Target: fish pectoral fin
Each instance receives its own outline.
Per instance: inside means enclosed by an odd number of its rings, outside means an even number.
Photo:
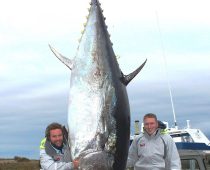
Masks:
[[[68,58],[67,58],[58,52],[51,46],[49,44],[49,46],[51,50],[58,59],[63,63],[71,70],[72,70],[73,66],[73,64],[72,60],[71,60]]]
[[[124,85],[126,85],[139,73],[146,63],[147,61],[147,59],[146,59],[143,64],[134,71],[128,75],[124,75],[122,72],[122,75],[121,80]]]

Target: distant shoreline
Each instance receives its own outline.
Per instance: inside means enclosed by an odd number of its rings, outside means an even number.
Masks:
[[[15,156],[14,158],[0,158],[0,167],[1,167],[0,169],[5,170],[26,170],[31,169],[36,170],[40,170],[39,161],[40,160],[27,159],[29,158]]]

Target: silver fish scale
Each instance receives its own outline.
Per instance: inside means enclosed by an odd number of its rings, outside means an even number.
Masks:
[[[112,75],[109,64],[107,60],[108,56],[107,43],[106,38],[102,31],[97,27],[102,24],[98,22],[98,14],[90,13],[87,24],[80,43],[74,62],[76,63],[71,75],[70,100],[68,119],[70,134],[69,136],[72,154],[73,158],[80,157],[84,165],[79,165],[84,167],[89,170],[94,164],[96,158],[106,156],[102,158],[107,160],[107,153],[111,159],[105,163],[107,168],[109,163],[110,168],[113,161],[113,157],[110,153],[115,153],[116,135],[116,123],[115,118],[111,115],[114,111],[116,101],[115,90],[112,80]],[[88,162],[89,168],[85,162]],[[93,165],[89,163],[93,161]],[[98,9],[92,9],[94,10],[98,11]],[[96,5],[94,8],[98,8]]]

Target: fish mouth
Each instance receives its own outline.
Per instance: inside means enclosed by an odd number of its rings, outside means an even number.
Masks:
[[[82,170],[94,170],[98,169],[103,170],[111,170],[113,169],[112,166],[114,162],[114,157],[113,155],[109,153],[104,150],[87,150],[86,152],[81,155],[80,156],[80,162],[79,169]]]
[[[114,158],[114,153],[116,150],[116,146],[115,148],[116,142],[116,137],[114,134],[110,134],[109,137],[104,139],[106,142],[103,143],[102,140],[100,141],[103,146],[99,145],[97,147],[84,150],[80,154],[79,158],[80,162],[80,168],[78,169],[85,170],[113,170]]]

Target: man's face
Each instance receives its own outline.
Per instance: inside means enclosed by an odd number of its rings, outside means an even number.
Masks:
[[[156,118],[145,118],[144,121],[144,128],[149,135],[151,135],[156,131],[158,127],[158,122],[154,119]]]
[[[61,129],[53,129],[55,130],[50,130],[50,139],[51,143],[58,147],[61,147],[63,143],[63,134]]]

